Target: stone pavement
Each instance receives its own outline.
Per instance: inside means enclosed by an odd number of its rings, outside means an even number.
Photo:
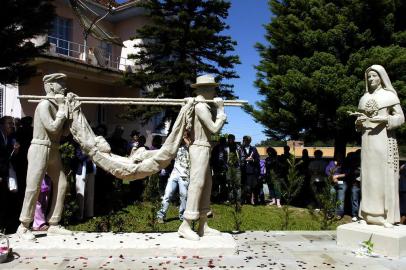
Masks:
[[[82,253],[75,256],[64,254],[48,256],[29,256],[25,254],[15,254],[15,259],[9,262],[0,264],[0,269],[91,269],[223,269],[273,269],[277,270],[302,269],[335,269],[398,270],[406,269],[406,258],[396,259],[381,256],[376,258],[366,257],[357,257],[350,249],[336,246],[335,231],[316,232],[312,231],[280,232],[276,231],[268,232],[259,232],[247,232],[233,235],[237,244],[238,254],[224,256],[220,255],[208,257],[196,255],[160,256],[159,255],[146,257],[141,256],[107,255],[88,255],[84,249]]]
[[[190,241],[180,237],[176,232],[164,233],[95,233],[75,232],[74,235],[58,235],[48,236],[44,233],[37,233],[37,237],[36,241],[22,240],[16,234],[9,236],[10,244],[15,251],[27,257],[40,257],[44,256],[49,257],[61,256],[70,257],[81,256],[85,253],[87,257],[110,257],[128,257],[132,256],[143,257],[168,256],[166,257],[187,256],[199,256],[204,257],[233,255],[237,253],[237,244],[232,235],[228,233],[222,233],[221,236],[206,236],[201,238],[200,241]]]

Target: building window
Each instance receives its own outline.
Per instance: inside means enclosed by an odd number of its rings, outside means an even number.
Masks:
[[[112,44],[110,43],[108,43],[104,41],[102,41],[100,45],[100,46],[103,51],[104,57],[108,58],[111,57],[112,53]]]
[[[113,46],[109,43],[101,40],[99,48],[96,49],[96,59],[97,57],[99,58],[98,61],[101,66],[113,67],[112,63],[113,61],[112,57],[113,51]]]
[[[65,18],[57,16],[54,20],[53,23],[51,30],[49,34],[49,42],[55,44],[56,44],[56,52],[60,54],[68,55],[72,55],[71,40],[72,42],[72,19]]]

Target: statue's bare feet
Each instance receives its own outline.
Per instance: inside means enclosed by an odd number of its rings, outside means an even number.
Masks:
[[[189,240],[195,241],[199,241],[200,239],[200,237],[192,230],[190,225],[191,221],[184,219],[178,230],[178,234],[182,237]]]
[[[363,225],[367,225],[367,222],[365,220],[361,220],[360,219],[359,224]]]

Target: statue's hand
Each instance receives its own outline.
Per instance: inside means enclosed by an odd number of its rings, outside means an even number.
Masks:
[[[357,117],[356,121],[355,122],[356,125],[362,125],[362,123],[366,121],[368,118],[368,117],[364,115],[362,116]]]
[[[66,106],[66,100],[64,95],[60,94],[56,94],[54,97],[56,104],[57,102],[58,108],[58,112],[56,116],[63,117],[61,118],[67,119],[69,114],[68,111],[68,106]]]
[[[370,117],[369,121],[375,123],[387,123],[388,121],[388,117],[386,116],[375,116],[371,118]]]
[[[66,101],[65,98],[65,96],[61,94],[55,94],[54,99],[55,97],[55,101],[58,105],[59,106],[64,106]]]
[[[213,99],[215,103],[215,106],[220,109],[221,108],[225,107],[224,106],[224,100],[222,98],[218,97],[217,97]]]
[[[364,113],[353,111],[347,111],[348,114],[352,116],[357,116],[358,117],[362,116],[367,117]]]

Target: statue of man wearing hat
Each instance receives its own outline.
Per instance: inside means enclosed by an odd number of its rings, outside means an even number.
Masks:
[[[62,135],[67,130],[64,126],[67,116],[67,107],[65,103],[65,98],[66,90],[65,83],[66,75],[61,73],[56,73],[43,76],[44,87],[47,97],[53,97],[50,99],[44,99],[38,105],[35,111],[33,137],[28,153],[27,185],[20,219],[21,223],[16,233],[23,239],[28,240],[36,239],[29,228],[34,216],[35,207],[38,196],[41,183],[46,172],[51,179],[53,191],[50,211],[47,218],[49,225],[48,234],[61,234],[70,235],[73,233],[58,225],[61,218],[67,185],[67,180],[63,168],[59,151],[59,143]]]
[[[223,100],[220,98],[214,98],[215,102],[216,112],[212,113],[212,109],[208,104],[204,102],[207,99],[213,99],[217,84],[212,76],[208,75],[204,75],[197,78],[196,84],[190,86],[195,89],[196,99],[195,111],[193,118],[193,128],[191,134],[193,142],[189,147],[190,165],[190,179],[186,209],[184,213],[184,220],[178,230],[179,235],[185,239],[194,240],[198,240],[204,235],[220,235],[220,232],[207,226],[207,214],[210,210],[210,200],[212,180],[211,172],[209,163],[211,150],[210,139],[212,134],[219,132],[226,120],[226,116],[224,110]],[[192,230],[191,223],[195,220],[199,220],[198,234]]]

